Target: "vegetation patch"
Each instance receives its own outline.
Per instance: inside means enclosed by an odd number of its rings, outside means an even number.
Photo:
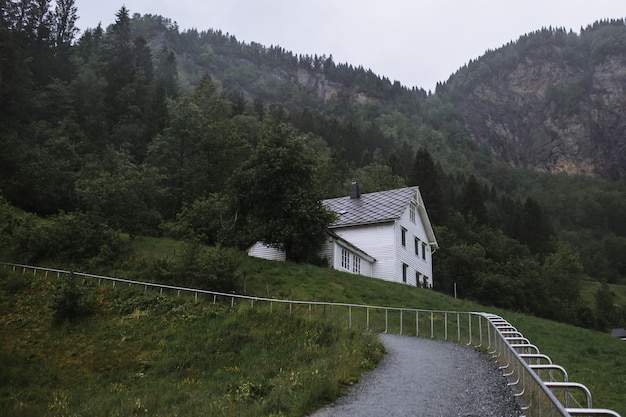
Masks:
[[[267,415],[301,416],[335,399],[366,370],[371,369],[382,358],[383,350],[375,335],[326,320],[296,313],[282,307],[212,304],[210,299],[203,300],[126,287],[101,287],[69,277],[65,279],[4,275],[0,283],[1,299],[0,338],[4,341],[0,349],[0,416],[52,416],[79,415],[83,416],[174,415],[254,416]],[[15,285],[16,280],[22,280],[25,285]]]

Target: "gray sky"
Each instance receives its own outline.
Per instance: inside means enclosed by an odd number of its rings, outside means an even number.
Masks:
[[[278,45],[298,55],[332,55],[335,62],[359,65],[393,81],[397,80],[407,87],[419,87],[433,91],[437,82],[447,80],[450,75],[469,61],[482,55],[489,49],[496,49],[524,34],[546,27],[562,27],[579,32],[580,28],[601,19],[626,17],[626,2],[622,0],[409,0],[123,0],[118,1],[76,0],[79,18],[77,25],[80,29],[95,28],[100,21],[104,27],[114,22],[116,13],[124,4],[132,13],[161,15],[177,23],[181,31],[192,28],[200,30],[219,29],[247,43],[254,41],[266,46]]]

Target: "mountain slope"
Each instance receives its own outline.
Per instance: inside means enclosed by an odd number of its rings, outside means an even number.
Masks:
[[[462,116],[466,129],[475,140],[488,145],[496,156],[515,166],[550,172],[564,172],[570,174],[596,175],[608,179],[621,179],[626,172],[626,147],[623,140],[626,129],[624,114],[626,107],[626,31],[623,20],[596,23],[577,34],[559,29],[546,29],[521,37],[518,41],[486,54],[460,70],[441,89],[442,94],[452,100]]]

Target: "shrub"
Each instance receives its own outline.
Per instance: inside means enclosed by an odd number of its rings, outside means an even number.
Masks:
[[[240,263],[240,256],[237,251],[220,247],[210,248],[203,247],[198,241],[186,243],[174,258],[157,258],[146,262],[144,270],[141,274],[145,280],[184,286],[227,292],[238,290],[238,277],[237,273]]]
[[[73,275],[68,278],[63,279],[60,283],[54,286],[52,290],[50,307],[53,313],[53,319],[55,323],[61,323],[66,321],[71,322],[86,316],[93,314],[96,310],[96,304],[92,289],[84,283],[78,284],[76,279]]]
[[[78,213],[65,213],[52,217],[49,222],[45,223],[29,217],[21,221],[15,228],[10,238],[14,254],[18,255],[26,261],[32,262],[47,258],[76,263],[85,262],[93,259],[100,263],[111,262],[117,258],[122,251],[123,247],[119,234],[92,215],[76,212]]]

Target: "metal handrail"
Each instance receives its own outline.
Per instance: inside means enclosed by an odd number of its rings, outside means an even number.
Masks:
[[[565,417],[586,415],[591,416],[604,416],[621,417],[618,413],[612,410],[592,408],[592,400],[591,393],[585,385],[574,382],[569,382],[567,373],[563,367],[553,364],[550,358],[546,355],[539,353],[539,349],[535,345],[510,343],[515,338],[507,337],[509,333],[500,329],[509,327],[501,317],[490,314],[484,314],[489,323],[494,322],[493,327],[494,331],[490,333],[497,340],[489,341],[500,349],[497,356],[493,351],[493,356],[500,362],[507,361],[505,368],[511,367],[512,371],[505,375],[512,381],[508,384],[514,389],[514,394],[528,415],[539,416],[548,415],[552,416],[556,414]],[[569,404],[572,398],[569,390],[573,388],[582,391],[585,395],[587,402],[587,408],[580,407],[572,408]],[[551,390],[555,388],[564,389],[565,403],[563,405]],[[559,370],[563,375],[564,382],[552,381],[552,370]],[[550,370],[550,381],[544,381],[536,370]],[[546,360],[549,364],[534,364],[528,363],[527,359],[539,361]],[[536,353],[518,352],[521,350],[528,351],[530,347]]]
[[[249,300],[254,307],[254,302],[265,302],[289,304],[290,313],[293,305],[309,305],[309,312],[313,306],[329,306],[331,310],[335,307],[347,307],[349,312],[349,326],[352,326],[352,308],[366,309],[366,329],[370,327],[370,310],[385,310],[385,333],[389,331],[389,312],[398,312],[400,317],[399,333],[403,334],[403,318],[405,313],[415,313],[415,335],[420,335],[420,314],[430,322],[430,337],[434,339],[435,315],[443,316],[444,338],[448,340],[448,322],[451,316],[457,328],[457,341],[461,342],[462,325],[461,315],[468,315],[467,330],[468,345],[481,347],[486,344],[486,350],[501,364],[500,369],[511,369],[504,376],[508,377],[513,393],[529,416],[559,415],[563,417],[580,416],[599,416],[622,417],[613,410],[591,408],[591,394],[585,385],[569,381],[565,369],[553,364],[548,356],[540,353],[538,347],[532,344],[513,326],[501,317],[490,313],[416,309],[318,301],[287,300],[228,293],[132,280],[50,268],[0,262],[4,268],[10,267],[15,273],[19,267],[25,275],[27,270],[32,270],[34,276],[39,271],[43,271],[47,277],[49,273],[64,274],[109,281],[113,283],[125,283],[129,285],[136,285],[164,290],[193,293],[196,298],[201,294],[212,295],[214,304],[217,297],[225,297],[230,299],[233,306],[235,299]],[[587,408],[569,408],[569,388],[576,388],[583,391],[587,398]],[[536,371],[545,369],[562,371],[564,382],[551,381],[544,381]],[[564,406],[552,391],[552,388],[564,388],[566,398]],[[477,328],[472,326],[473,319],[478,322]],[[542,359],[549,363],[544,365],[540,363]],[[477,344],[472,343],[477,335]],[[535,365],[528,362],[535,359]],[[483,321],[487,321],[487,326],[483,326]]]
[[[46,277],[51,273],[56,274],[58,278],[61,275],[71,275],[82,277],[108,281],[114,284],[120,283],[158,289],[161,293],[165,290],[177,291],[178,295],[183,292],[192,293],[196,299],[199,294],[212,296],[215,303],[217,297],[230,299],[233,306],[235,299],[246,300],[252,303],[261,302],[284,304],[288,304],[290,308],[294,305],[308,306],[310,310],[315,306],[329,306],[332,312],[335,307],[345,307],[349,309],[349,322],[351,328],[352,308],[366,309],[369,320],[369,310],[381,310],[385,312],[385,333],[389,332],[388,317],[389,312],[400,313],[400,335],[404,330],[402,322],[405,312],[414,313],[416,318],[416,330],[415,334],[419,336],[419,323],[417,319],[420,315],[430,315],[430,337],[435,338],[434,328],[435,316],[439,315],[443,316],[443,331],[445,340],[449,340],[450,333],[448,327],[448,322],[451,317],[456,317],[457,339],[461,340],[461,324],[460,315],[474,316],[479,313],[470,312],[416,309],[410,308],[358,304],[337,302],[319,301],[290,300],[230,293],[179,286],[127,279],[44,267],[0,262],[5,268],[10,267],[14,273],[21,268],[23,275],[28,270],[32,270],[34,276],[38,271],[44,273]],[[480,340],[482,341],[482,334]]]

